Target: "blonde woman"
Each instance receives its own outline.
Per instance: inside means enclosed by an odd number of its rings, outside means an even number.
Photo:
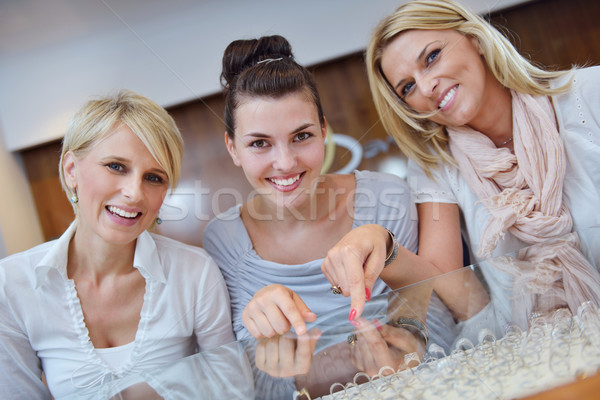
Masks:
[[[509,41],[487,22],[456,2],[441,0],[420,0],[407,2],[382,21],[373,33],[366,55],[369,79],[375,104],[385,127],[410,159],[409,182],[417,200],[419,217],[419,254],[445,272],[463,265],[459,231],[463,233],[471,251],[472,262],[500,255],[599,223],[600,215],[596,206],[600,197],[600,121],[600,67],[552,72],[535,66],[519,54]],[[570,306],[574,309],[583,300],[600,300],[600,278],[597,270],[586,262],[574,245],[568,243],[552,256],[529,260],[538,268],[530,286],[532,291],[526,309],[543,308],[540,296],[553,299],[550,307]]]
[[[37,399],[91,393],[102,383],[160,365],[234,340],[230,317],[228,293],[218,268],[204,251],[146,231],[156,220],[167,191],[178,183],[182,153],[182,139],[174,121],[164,109],[149,99],[129,91],[121,91],[115,95],[90,101],[74,115],[65,134],[59,168],[62,186],[74,207],[75,220],[60,238],[4,259],[0,263],[0,385],[6,398]],[[47,382],[47,388],[42,381],[42,372]]]

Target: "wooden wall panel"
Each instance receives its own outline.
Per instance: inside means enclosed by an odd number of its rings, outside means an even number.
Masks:
[[[181,129],[185,143],[182,178],[179,187],[172,198],[168,198],[162,214],[165,222],[156,228],[158,232],[191,244],[201,245],[201,234],[209,219],[217,213],[240,201],[245,201],[251,192],[241,170],[233,165],[226,151],[223,140],[224,126],[222,122],[223,99],[220,93],[168,109]],[[548,66],[568,67],[572,64],[600,64],[600,2],[596,0],[544,0],[531,2],[487,16],[493,23],[504,27],[519,50],[528,55],[536,62]],[[353,137],[363,145],[366,156],[380,152],[372,158],[364,157],[359,169],[395,171],[402,175],[403,157],[395,145],[391,145],[377,117],[368,87],[362,54],[355,54],[312,67],[322,99],[326,117],[335,132]],[[46,240],[61,234],[72,219],[72,210],[60,187],[57,170],[60,143],[57,142],[22,152]],[[337,146],[335,160],[330,171],[335,171],[348,163],[351,152]]]

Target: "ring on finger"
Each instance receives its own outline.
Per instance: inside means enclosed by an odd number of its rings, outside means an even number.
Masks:
[[[351,345],[355,345],[355,344],[358,340],[357,335],[353,333],[347,336],[347,342]]]
[[[340,286],[334,285],[332,286],[331,287],[331,292],[335,295],[343,294],[342,293]]]

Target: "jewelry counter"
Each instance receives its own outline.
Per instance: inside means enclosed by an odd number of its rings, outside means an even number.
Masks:
[[[136,376],[106,378],[102,383],[70,398],[119,399],[368,399],[469,399],[560,398],[561,386],[568,385],[568,394],[581,393],[580,399],[596,398],[600,384],[600,314],[597,293],[574,292],[572,278],[565,273],[543,280],[548,273],[547,264],[555,267],[566,261],[559,257],[565,244],[578,249],[582,261],[597,270],[600,265],[600,226],[536,245],[373,298],[367,304],[362,316],[353,325],[347,320],[347,307],[319,317],[315,323],[309,324],[307,334],[298,336],[293,333],[270,339],[240,341],[188,357],[177,362]],[[435,290],[443,285],[454,288],[460,300],[452,303],[442,300]]]

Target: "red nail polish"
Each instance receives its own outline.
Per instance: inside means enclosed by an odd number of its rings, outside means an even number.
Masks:
[[[356,309],[351,309],[349,316],[349,320],[351,321],[354,320],[355,317],[357,312]]]
[[[371,297],[371,293],[369,289],[367,288],[365,288],[366,295],[366,299],[367,303],[369,301]]]

